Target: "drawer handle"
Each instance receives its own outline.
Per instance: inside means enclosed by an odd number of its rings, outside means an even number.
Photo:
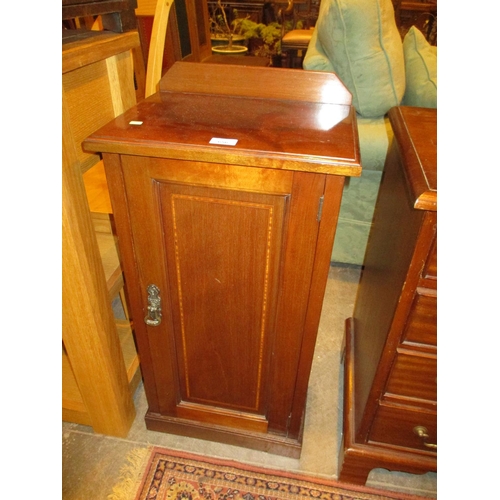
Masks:
[[[429,437],[427,428],[423,426],[417,426],[413,428],[413,432],[418,436],[423,439],[423,443],[426,447],[437,450],[437,444],[428,443],[426,442]]]
[[[148,314],[144,319],[145,323],[149,326],[158,326],[161,322],[162,315],[161,314],[161,302],[160,291],[158,287],[154,284],[150,284],[147,288],[148,298],[148,308],[147,306]]]

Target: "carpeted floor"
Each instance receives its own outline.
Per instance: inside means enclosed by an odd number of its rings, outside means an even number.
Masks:
[[[331,267],[323,308],[309,387],[302,453],[300,459],[293,459],[228,445],[150,431],[146,429],[144,419],[147,403],[141,383],[134,397],[137,416],[126,440],[96,434],[88,427],[70,423],[62,423],[63,461],[63,478],[62,491],[64,500],[106,500],[120,480],[122,468],[128,466],[127,457],[134,450],[155,446],[227,460],[236,460],[246,464],[306,475],[328,480],[337,480],[338,454],[341,438],[342,412],[342,376],[340,356],[345,318],[351,315],[355,299],[360,269],[347,267]],[[437,486],[437,474],[416,475],[375,469],[369,475],[367,486],[435,498]]]

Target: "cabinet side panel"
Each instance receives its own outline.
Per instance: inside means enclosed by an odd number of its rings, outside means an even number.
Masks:
[[[355,324],[355,361],[356,367],[355,384],[356,412],[355,421],[357,432],[360,432],[360,422],[367,403],[374,404],[379,395],[372,395],[373,400],[368,401],[374,378],[386,372],[388,368],[379,367],[379,363],[402,291],[413,254],[414,243],[418,235],[423,213],[414,209],[409,198],[403,173],[400,167],[400,155],[397,143],[394,141],[389,152],[382,181],[364,262],[365,268],[362,273],[354,312]],[[371,422],[370,415],[364,414],[364,422]],[[363,428],[362,434],[368,430]]]
[[[269,405],[268,417],[270,430],[279,434],[286,434],[293,439],[297,439],[299,435],[292,435],[289,431],[290,420],[294,419],[292,412],[298,375],[308,377],[308,374],[299,375],[299,364],[304,341],[305,324],[309,302],[315,255],[319,230],[318,212],[319,202],[325,188],[325,175],[295,172],[290,205],[290,215],[287,224],[285,251],[282,261],[282,276],[276,330],[276,340],[273,352],[272,373],[268,389]],[[296,408],[300,418],[304,409],[303,404],[301,408]]]
[[[300,434],[303,421],[304,411],[308,388],[309,376],[311,371],[319,325],[330,265],[330,260],[340,207],[344,182],[344,178],[340,176],[328,176],[326,180],[321,219],[316,247],[312,279],[310,288],[308,309],[304,326],[304,340],[302,345],[292,411],[288,433],[293,436]]]

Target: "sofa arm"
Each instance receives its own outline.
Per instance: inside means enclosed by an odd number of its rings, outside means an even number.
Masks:
[[[313,33],[312,37],[309,43],[303,62],[303,69],[308,70],[321,71],[334,72],[333,67],[331,63],[324,52],[320,42],[317,36],[317,30],[315,29]]]
[[[383,171],[388,148],[393,136],[393,132],[387,115],[379,118],[364,118],[358,115],[357,120],[360,149],[361,161],[363,171],[369,170],[374,171]]]

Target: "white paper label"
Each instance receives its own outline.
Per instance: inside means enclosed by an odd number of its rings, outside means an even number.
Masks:
[[[211,144],[226,145],[230,146],[234,146],[236,145],[238,141],[237,139],[233,139],[217,138],[213,137],[209,142]]]
[[[139,126],[143,124],[143,121],[139,121],[133,120],[129,122],[129,125],[132,125]]]

